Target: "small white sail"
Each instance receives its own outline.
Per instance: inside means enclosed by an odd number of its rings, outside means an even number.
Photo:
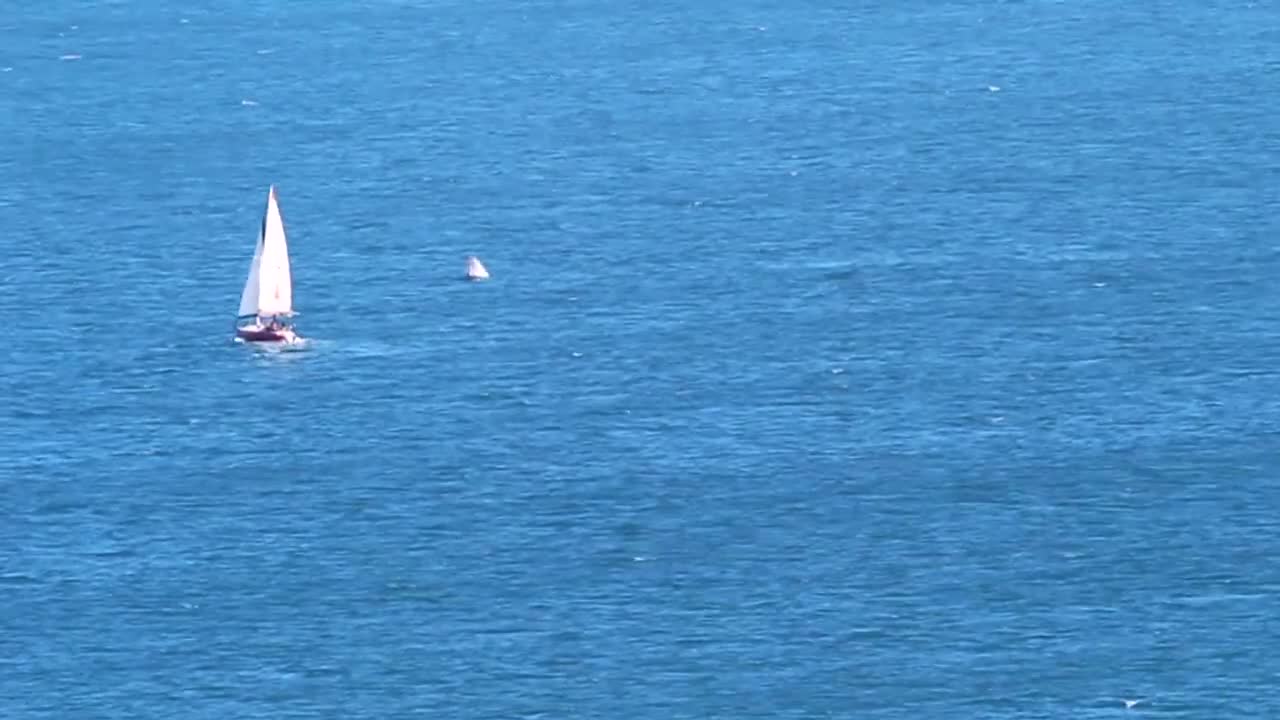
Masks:
[[[480,280],[489,279],[490,276],[488,271],[476,256],[469,256],[467,263],[467,278],[473,280]]]

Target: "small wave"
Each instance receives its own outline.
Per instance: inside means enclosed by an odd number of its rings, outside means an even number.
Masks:
[[[1227,602],[1256,601],[1270,597],[1265,593],[1238,593],[1222,592],[1188,596],[1177,599],[1180,604],[1195,606],[1200,606]]]
[[[761,263],[764,268],[776,270],[808,269],[815,270],[854,270],[855,262],[851,260],[810,260],[793,262],[781,261],[766,261]]]
[[[33,584],[38,582],[38,578],[34,576],[18,572],[12,572],[8,573],[0,574],[0,584]]]

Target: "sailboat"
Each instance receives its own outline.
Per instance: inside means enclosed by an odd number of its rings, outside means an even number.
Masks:
[[[243,342],[264,342],[293,343],[301,340],[294,330],[291,319],[294,314],[292,298],[292,281],[285,229],[279,208],[275,186],[269,188],[267,205],[260,229],[252,261],[242,294],[236,320],[236,338]]]
[[[475,281],[489,279],[490,276],[488,271],[476,256],[472,255],[467,257],[467,279]]]

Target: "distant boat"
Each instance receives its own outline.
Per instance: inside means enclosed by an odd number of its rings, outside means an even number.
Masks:
[[[252,261],[242,295],[236,320],[236,338],[245,342],[274,342],[293,343],[301,340],[294,330],[291,320],[293,314],[291,271],[285,230],[278,204],[275,188],[273,184],[269,190],[267,205],[260,229]]]
[[[472,280],[488,280],[490,276],[488,271],[476,256],[468,256],[467,261],[467,279]]]

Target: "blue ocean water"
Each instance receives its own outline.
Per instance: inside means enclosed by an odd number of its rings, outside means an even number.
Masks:
[[[1280,185],[1280,10],[1270,3],[1217,0],[829,3],[243,1],[208,10],[159,2],[12,1],[0,21],[0,312],[8,319],[0,385],[0,717],[25,718],[935,718],[1276,717],[1280,710],[1277,640],[1280,349],[1276,190]],[[270,183],[277,185],[289,235],[304,353],[269,353],[231,343],[231,326]],[[491,282],[461,282],[467,253],[486,260]]]

